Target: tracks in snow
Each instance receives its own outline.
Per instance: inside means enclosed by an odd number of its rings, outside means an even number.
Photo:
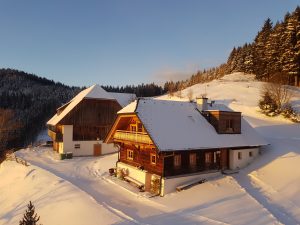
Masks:
[[[93,171],[93,166],[89,165],[81,167],[83,165],[75,165],[71,171],[64,171],[63,168],[56,168],[59,164],[48,165],[39,160],[32,160],[28,158],[31,164],[46,170],[60,178],[69,182],[91,197],[94,201],[124,221],[119,224],[141,224],[145,225],[150,224],[174,224],[174,220],[178,224],[193,224],[197,223],[213,225],[227,225],[226,223],[197,214],[192,211],[180,213],[173,212],[162,208],[157,205],[155,206],[150,206],[143,203],[140,199],[135,202],[126,202],[126,199],[121,199],[121,197],[116,197],[119,199],[114,199],[115,195],[119,194],[112,191],[112,195],[106,195],[109,193],[104,193],[106,190],[98,191],[102,188],[106,188],[107,183],[102,182],[106,180],[101,175],[101,171]],[[137,214],[139,206],[135,204],[140,204],[140,206],[145,208],[154,215],[143,217]],[[97,190],[92,186],[96,186]],[[88,174],[89,177],[84,176]],[[135,207],[129,205],[131,204]]]
[[[285,208],[278,205],[278,204],[274,203],[270,196],[261,193],[264,191],[262,191],[263,187],[259,185],[258,186],[258,187],[253,186],[252,181],[253,177],[249,176],[241,171],[240,170],[240,174],[234,175],[233,176],[237,182],[246,193],[248,193],[251,198],[259,204],[266,210],[279,222],[286,225],[291,224],[291,225],[298,224],[300,223],[300,221],[297,221],[292,214],[288,212]]]
[[[99,198],[95,198],[95,196],[89,188],[88,183],[83,184],[83,181],[80,185],[76,180],[81,176],[79,175],[78,177],[78,173],[81,169],[77,167],[74,168],[75,172],[70,175],[70,177],[50,167],[46,166],[40,162],[32,161],[29,159],[30,163],[35,166],[48,171],[49,172],[62,179],[70,183],[74,186],[76,187],[87,194],[91,198],[100,205],[118,217],[124,220],[123,222],[130,224],[145,224],[143,223],[138,221],[128,215],[124,212],[119,209],[117,209],[112,206],[104,200],[100,202]]]

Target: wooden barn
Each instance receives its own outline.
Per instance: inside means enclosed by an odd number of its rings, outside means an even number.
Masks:
[[[117,150],[113,144],[107,144],[103,143],[103,140],[113,123],[120,109],[134,100],[136,96],[132,94],[115,93],[107,92],[101,87],[98,85],[94,85],[82,91],[69,102],[57,109],[57,113],[47,122],[48,130],[48,134],[53,141],[53,149],[60,153],[64,153],[71,152],[75,156],[99,155],[113,152]]]
[[[239,169],[249,164],[259,153],[259,147],[267,144],[242,117],[240,112],[235,112],[224,105],[220,104],[208,103],[206,98],[200,98],[195,102],[183,102],[141,98],[127,106],[118,112],[118,116],[112,128],[106,137],[105,142],[119,145],[119,153],[117,165],[118,175],[132,182],[148,191],[162,195],[174,191],[178,186],[219,174],[222,171]]]

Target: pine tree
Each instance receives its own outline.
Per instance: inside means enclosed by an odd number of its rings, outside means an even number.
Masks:
[[[18,223],[21,225],[37,225],[37,223],[40,219],[40,218],[35,212],[35,208],[31,201],[30,201],[28,205],[27,206],[28,208],[25,213],[23,219]]]

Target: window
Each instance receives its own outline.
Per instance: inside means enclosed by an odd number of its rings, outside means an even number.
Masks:
[[[127,159],[132,160],[133,160],[133,158],[134,154],[132,150],[127,150]]]
[[[238,152],[238,159],[241,160],[242,158],[242,152]]]
[[[181,155],[175,155],[174,158],[174,167],[180,167],[181,165]]]
[[[156,154],[150,154],[150,160],[151,164],[156,164]]]
[[[130,127],[130,131],[135,132],[137,131],[137,125],[135,124],[131,124]]]
[[[139,132],[143,132],[143,127],[142,123],[139,123],[138,121],[137,126],[137,131]]]
[[[213,162],[215,163],[219,163],[220,162],[220,158],[221,152],[220,151],[216,151],[215,153],[214,151],[214,157]]]
[[[196,166],[196,153],[190,153],[189,157],[190,165],[191,166],[193,167]]]
[[[226,119],[226,131],[231,132],[233,132],[233,120],[232,119],[228,119],[227,121]]]
[[[249,152],[249,157],[252,157],[253,155],[252,151]]]
[[[212,153],[210,152],[206,152],[205,155],[205,163],[211,163],[212,161]]]
[[[80,144],[76,144],[74,145],[75,149],[80,149]]]

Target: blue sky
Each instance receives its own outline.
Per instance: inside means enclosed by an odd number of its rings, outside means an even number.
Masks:
[[[252,41],[266,18],[270,17],[273,21],[282,20],[287,11],[293,11],[300,1],[278,0],[253,0],[249,1],[233,0],[222,1],[212,0],[203,1],[189,0],[134,0],[80,1],[72,0],[68,1],[58,0],[45,1],[37,0],[0,0],[0,67],[17,69],[32,73],[70,85],[90,85],[95,83],[115,85],[134,84],[152,82],[162,82],[167,79],[184,79],[189,75],[200,69],[216,66],[226,61],[228,55],[233,47]]]

